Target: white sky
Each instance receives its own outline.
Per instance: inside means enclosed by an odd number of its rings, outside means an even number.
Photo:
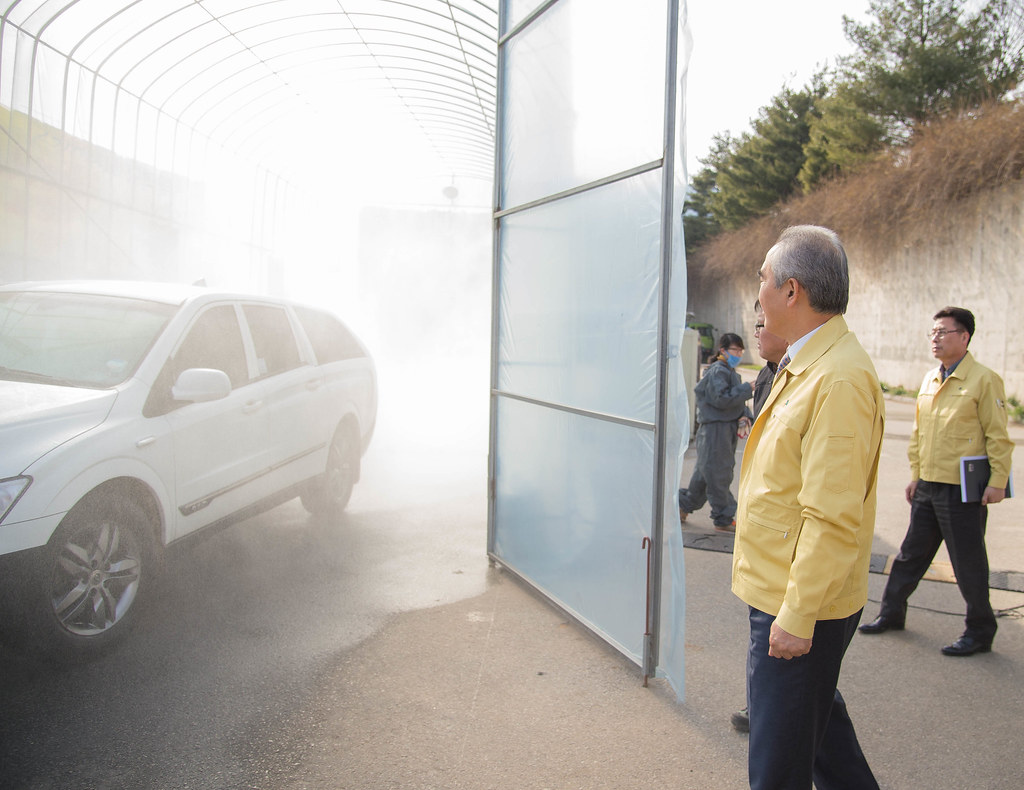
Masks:
[[[699,159],[709,152],[713,135],[728,131],[735,137],[750,129],[750,121],[786,84],[795,89],[803,87],[820,66],[852,51],[842,31],[843,14],[862,22],[868,19],[869,0],[699,0],[686,0],[693,43],[686,86],[687,164],[691,177],[701,170]]]

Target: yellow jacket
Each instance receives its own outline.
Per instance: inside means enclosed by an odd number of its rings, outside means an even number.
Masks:
[[[771,392],[750,432],[741,465],[731,590],[748,605],[776,616],[777,625],[797,637],[812,638],[815,621],[846,618],[865,606],[876,506],[876,484],[884,422],[884,404],[877,376],[869,358],[841,315],[827,321],[807,342],[775,380]]]
[[[976,362],[968,351],[943,383],[940,368],[935,368],[924,377],[916,402],[915,422],[908,449],[912,480],[954,484],[960,484],[960,456],[989,455],[990,471],[989,486],[1005,488],[1008,480],[1013,443],[1008,436],[1003,380],[995,372]]]

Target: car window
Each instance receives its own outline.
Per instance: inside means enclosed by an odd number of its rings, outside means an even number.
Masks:
[[[243,343],[234,306],[222,305],[207,309],[196,319],[174,356],[172,363],[174,380],[183,371],[192,368],[210,368],[224,371],[228,376],[233,389],[246,384],[249,378]]]
[[[250,382],[243,341],[235,309],[232,305],[220,305],[206,309],[196,318],[172,357],[166,361],[151,391],[143,410],[144,417],[152,417],[167,413],[188,404],[173,400],[171,389],[181,372],[191,368],[209,368],[221,370],[227,374],[233,390]]]
[[[176,310],[176,306],[139,299],[103,295],[47,292],[9,292],[0,294],[0,377],[12,380],[37,381],[68,386],[103,388],[119,384],[133,374],[144,356]]]
[[[294,309],[313,347],[319,364],[365,356],[365,352],[356,338],[342,322],[330,313],[310,308],[297,306]]]
[[[257,359],[259,376],[272,376],[299,367],[302,363],[294,333],[286,312],[283,308],[269,305],[245,304],[243,308],[253,340]]]

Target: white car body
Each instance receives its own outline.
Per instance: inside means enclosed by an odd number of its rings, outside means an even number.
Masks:
[[[97,281],[0,285],[0,302],[11,294],[58,294],[69,299],[109,296],[156,302],[172,314],[129,377],[111,386],[70,386],[0,369],[0,561],[45,550],[68,513],[93,491],[109,491],[136,499],[153,518],[153,541],[161,548],[210,526],[226,523],[299,494],[311,496],[325,474],[332,440],[342,431],[348,431],[359,452],[353,452],[354,477],[375,425],[377,401],[375,368],[368,352],[350,332],[342,341],[332,333],[348,330],[329,314],[274,299],[217,292],[192,286]],[[212,365],[176,371],[178,365],[211,353],[203,342],[218,325],[227,327],[225,346],[231,349],[233,383]],[[11,361],[26,356],[0,308],[0,365],[15,368]],[[173,398],[166,391],[175,384],[196,387]],[[323,357],[343,347],[338,359],[317,359],[317,342]],[[123,361],[114,357],[105,366],[116,374]],[[13,311],[6,313],[10,325],[20,317]],[[36,318],[36,335],[47,322]],[[236,339],[230,316],[238,320]],[[68,348],[68,359],[74,362],[75,349]]]

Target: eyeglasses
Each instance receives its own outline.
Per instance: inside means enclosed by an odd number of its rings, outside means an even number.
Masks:
[[[931,339],[939,339],[948,334],[966,331],[961,329],[933,329],[927,333],[927,337]]]

